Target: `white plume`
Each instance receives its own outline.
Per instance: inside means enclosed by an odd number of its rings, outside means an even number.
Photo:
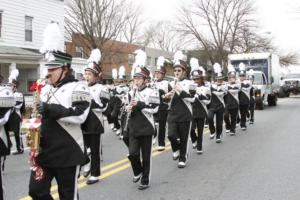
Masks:
[[[147,55],[146,54],[143,50],[139,49],[134,52],[136,54],[135,59],[135,61],[134,66],[143,67],[147,64],[146,63]]]
[[[190,59],[190,64],[192,72],[194,70],[200,70],[199,63],[198,64],[198,59],[197,59],[193,57]]]
[[[10,73],[9,77],[8,80],[9,78],[9,83],[12,83],[12,80],[17,80],[17,79],[19,75],[19,70],[17,69],[13,69]]]
[[[10,64],[9,69],[9,73],[10,73],[14,70],[16,69],[16,62],[15,64],[14,62]]]
[[[232,66],[234,65],[229,64],[228,67],[228,73],[232,72],[236,72],[234,67]]]
[[[244,63],[240,63],[239,66],[239,70],[241,71],[245,71],[246,69],[246,67]]]
[[[187,59],[186,55],[183,54],[182,51],[177,51],[176,53],[175,51],[174,57],[174,61],[173,59],[174,63],[179,62],[179,60],[186,61]]]
[[[118,72],[116,68],[113,68],[112,71],[112,77],[113,79],[117,79],[118,77]]]
[[[163,56],[159,56],[161,57],[158,57],[157,62],[157,67],[161,67],[164,66],[165,58]]]
[[[252,69],[251,68],[248,72],[249,77],[250,76],[253,76],[254,74],[254,70]]]
[[[101,60],[101,51],[98,49],[93,49],[91,52],[90,56],[88,60],[88,63],[94,62],[97,63]]]
[[[119,69],[119,78],[123,78],[124,75],[125,77],[125,67],[124,66],[120,66]]]
[[[43,35],[43,44],[41,48],[40,49],[40,53],[45,54],[43,53],[60,50],[61,44],[63,42],[62,38],[63,39],[60,29],[57,23],[50,23],[45,29]]]
[[[221,65],[219,63],[215,63],[213,66],[214,71],[217,75],[217,73],[221,73],[222,72]]]

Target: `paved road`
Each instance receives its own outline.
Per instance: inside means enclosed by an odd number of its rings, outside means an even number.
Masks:
[[[300,147],[299,143],[300,139],[299,129],[300,125],[300,97],[280,99],[277,107],[268,107],[263,111],[256,111],[255,125],[249,125],[247,131],[243,132],[239,130],[236,136],[225,135],[221,144],[217,144],[209,139],[206,133],[204,141],[204,155],[198,155],[190,146],[189,161],[187,167],[179,170],[176,162],[172,161],[170,147],[163,153],[154,152],[151,186],[148,190],[142,191],[137,190],[138,185],[131,183],[132,175],[130,166],[125,158],[127,153],[126,149],[122,142],[111,132],[104,135],[103,139],[104,157],[102,175],[100,182],[91,186],[86,186],[84,179],[80,179],[79,186],[80,200],[87,200],[101,199],[110,200],[133,200],[137,199],[150,200],[274,200],[300,200]],[[26,199],[28,190],[29,170],[26,154],[15,156],[11,156],[7,159],[4,177],[6,183],[7,195],[7,200]],[[54,197],[58,196],[54,188]]]

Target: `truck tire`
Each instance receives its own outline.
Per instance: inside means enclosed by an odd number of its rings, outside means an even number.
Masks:
[[[286,97],[286,93],[284,91],[282,87],[280,87],[278,94],[279,99],[280,98],[282,98]]]

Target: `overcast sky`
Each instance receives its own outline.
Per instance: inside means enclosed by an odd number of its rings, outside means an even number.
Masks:
[[[255,0],[255,6],[257,10],[257,17],[260,24],[263,28],[262,32],[269,32],[268,36],[273,38],[276,46],[277,46],[284,52],[295,50],[300,51],[300,12],[299,12],[298,16],[294,14],[297,7],[299,8],[298,10],[300,11],[300,4],[299,0]],[[144,14],[147,19],[156,20],[166,19],[170,20],[174,19],[174,15],[176,15],[176,10],[183,2],[187,3],[192,1],[190,0],[136,0],[133,2],[137,2],[141,3],[144,8]]]

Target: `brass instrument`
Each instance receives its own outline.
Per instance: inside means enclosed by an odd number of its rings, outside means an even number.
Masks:
[[[130,118],[131,112],[129,112],[127,111],[126,119],[123,131],[125,131],[126,132],[128,128],[128,123]],[[135,99],[136,98],[136,94],[137,90],[136,87],[133,91],[133,97],[131,98]]]
[[[178,80],[178,78],[174,78],[174,86],[171,92],[173,92],[173,93],[170,99],[168,111],[169,110],[171,109],[171,104],[172,106],[173,99],[175,95],[175,88],[177,84]]]

